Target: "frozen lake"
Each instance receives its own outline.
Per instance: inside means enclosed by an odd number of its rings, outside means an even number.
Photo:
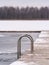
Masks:
[[[45,30],[49,30],[49,20],[0,20],[0,31],[38,31]]]

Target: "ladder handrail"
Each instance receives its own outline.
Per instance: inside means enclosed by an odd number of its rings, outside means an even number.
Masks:
[[[17,50],[17,58],[18,60],[21,56],[21,39],[24,37],[26,37],[30,39],[31,43],[31,54],[33,51],[33,39],[31,35],[26,34],[22,36],[18,39]]]

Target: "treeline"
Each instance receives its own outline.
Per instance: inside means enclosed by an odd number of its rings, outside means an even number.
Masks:
[[[47,7],[41,7],[40,9],[36,7],[35,8],[33,7],[28,7],[24,8],[14,7],[16,8],[12,7],[0,7],[0,19],[12,19],[23,20],[27,20],[40,19],[49,19],[49,8]]]

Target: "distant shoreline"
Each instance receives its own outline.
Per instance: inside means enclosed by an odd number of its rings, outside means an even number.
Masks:
[[[5,7],[0,7],[0,20],[49,20],[49,7],[39,7],[41,8],[35,7],[24,7],[26,8],[22,7],[23,8],[15,7],[9,7],[3,6]]]

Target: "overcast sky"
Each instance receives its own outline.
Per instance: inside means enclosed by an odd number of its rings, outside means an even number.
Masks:
[[[49,0],[0,0],[0,7],[3,6],[12,6],[17,7],[17,6],[21,7],[32,6],[37,7],[35,6],[39,7],[44,6],[48,6],[49,8]]]

